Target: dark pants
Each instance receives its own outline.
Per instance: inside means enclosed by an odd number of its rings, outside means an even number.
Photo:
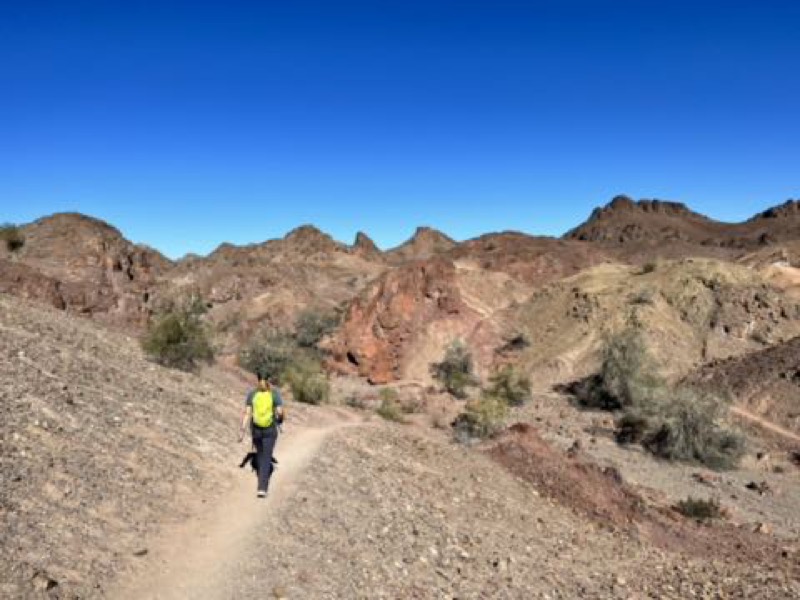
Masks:
[[[278,434],[277,427],[273,424],[271,427],[265,428],[252,427],[252,432],[253,442],[256,450],[258,467],[258,491],[267,491],[270,478],[273,470],[272,457]]]

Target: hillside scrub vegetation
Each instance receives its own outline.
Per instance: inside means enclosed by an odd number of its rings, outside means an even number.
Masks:
[[[25,238],[18,226],[8,223],[0,224],[0,241],[5,244],[8,251],[15,252],[23,247],[25,243]]]
[[[330,398],[330,386],[326,375],[319,361],[309,357],[298,356],[289,366],[285,373],[285,379],[291,390],[295,401],[316,405],[327,403]]]
[[[249,372],[262,374],[275,383],[287,382],[296,401],[312,404],[322,404],[328,402],[330,397],[330,387],[328,379],[323,369],[320,354],[316,349],[302,346],[298,343],[297,337],[285,331],[273,330],[264,330],[253,336],[239,354],[239,364]]]
[[[339,314],[334,311],[328,311],[310,308],[304,311],[299,314],[295,321],[295,331],[294,336],[298,346],[303,348],[316,349],[320,341],[327,335],[333,332],[339,324],[340,318]]]
[[[681,514],[689,518],[702,522],[707,522],[724,517],[724,512],[718,500],[714,498],[706,499],[690,497],[678,502],[674,508]]]
[[[489,395],[503,400],[510,406],[521,406],[529,401],[532,397],[531,390],[531,382],[529,377],[520,373],[518,369],[512,365],[506,365],[499,370],[490,377],[487,392]]]
[[[479,398],[472,399],[466,403],[465,410],[455,418],[453,425],[454,435],[456,440],[462,443],[468,443],[474,439],[482,439],[494,436],[502,430],[509,411],[508,403],[502,398],[483,392]]]
[[[379,393],[381,402],[376,411],[378,415],[387,420],[397,422],[404,422],[403,415],[404,411],[399,399],[397,392],[391,388],[382,388]]]
[[[475,374],[471,352],[461,340],[454,340],[447,348],[442,361],[431,365],[431,373],[434,378],[441,383],[448,393],[459,399],[465,399],[467,395],[467,388],[477,386],[479,382]]]
[[[659,458],[700,463],[714,469],[730,469],[736,467],[745,450],[743,435],[725,427],[724,423],[728,410],[728,403],[713,393],[695,389],[686,385],[672,386],[660,376],[640,334],[633,330],[627,330],[610,339],[604,350],[600,372],[576,388],[579,402],[586,407],[623,412],[617,422],[616,439],[621,444],[637,443]]]
[[[174,303],[166,308],[152,323],[142,340],[142,348],[151,359],[161,365],[186,371],[195,371],[201,363],[211,363],[215,357],[208,329],[202,319],[202,315],[207,311],[205,305],[199,297],[192,297]]]

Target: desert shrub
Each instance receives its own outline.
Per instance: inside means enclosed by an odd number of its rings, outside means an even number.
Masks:
[[[616,439],[621,443],[639,443],[651,453],[663,459],[699,463],[713,469],[721,470],[735,468],[745,451],[745,441],[742,435],[721,425],[727,409],[727,403],[716,395],[685,386],[677,386],[651,396],[646,402],[629,407],[617,425]]]
[[[210,363],[214,357],[214,353],[207,328],[201,319],[206,307],[198,297],[186,301],[175,303],[154,321],[142,340],[142,346],[145,352],[152,360],[167,367],[190,371],[194,370],[203,362]]]
[[[641,270],[641,274],[648,274],[654,272],[657,268],[657,263],[652,261],[649,261],[643,265]]]
[[[654,304],[655,294],[654,290],[650,288],[646,288],[635,293],[631,296],[630,301],[632,304],[639,305],[650,305]]]
[[[520,373],[513,365],[507,365],[491,376],[489,381],[490,385],[486,392],[490,395],[502,399],[510,406],[520,406],[531,400],[531,383],[529,377]]]
[[[398,422],[403,422],[403,410],[399,400],[397,392],[393,389],[389,388],[382,388],[379,394],[381,402],[376,411],[378,415],[387,420]]]
[[[588,378],[576,385],[573,391],[579,403],[586,407],[607,410],[616,410],[641,403],[647,403],[650,397],[658,393],[666,384],[657,374],[655,364],[646,348],[643,337],[638,331],[629,328],[609,339],[604,348],[600,372]]]
[[[529,337],[526,333],[522,332],[514,335],[507,339],[505,343],[496,348],[496,352],[501,354],[506,353],[518,352],[530,346],[531,342]]]
[[[476,386],[479,382],[474,374],[472,357],[467,347],[459,339],[450,344],[446,350],[442,361],[431,365],[431,373],[445,388],[453,396],[460,399],[466,398],[466,391],[468,387]]]
[[[721,506],[718,500],[714,499],[701,499],[690,496],[675,505],[675,509],[684,516],[700,521],[705,522],[723,517],[723,512]]]
[[[654,455],[664,459],[700,463],[715,469],[727,469],[735,467],[744,453],[744,437],[722,425],[729,406],[723,399],[709,392],[704,392],[685,385],[671,386],[657,374],[655,365],[640,334],[630,329],[611,339],[604,350],[602,366],[599,373],[585,380],[573,390],[581,404],[595,408],[624,411],[616,426],[616,440],[622,444],[638,443]]]
[[[642,442],[648,430],[650,423],[648,419],[640,415],[626,413],[617,422],[615,436],[617,443],[624,445],[627,444],[638,444]]]
[[[338,315],[332,311],[325,311],[317,309],[309,309],[300,313],[295,322],[295,338],[298,346],[305,348],[316,348],[323,337],[334,331],[339,321]]]
[[[327,403],[330,398],[330,384],[319,362],[311,358],[295,357],[292,363],[285,371],[285,378],[292,392],[292,396],[295,401],[316,405]]]
[[[252,337],[239,354],[239,365],[253,374],[261,373],[271,380],[281,381],[289,368],[297,358],[298,348],[293,338],[285,332],[274,330],[264,330]]]
[[[476,438],[481,439],[493,436],[503,428],[504,422],[508,414],[508,405],[503,399],[484,393],[480,398],[467,402],[464,412],[457,416],[453,424],[455,439],[463,443],[468,442]]]
[[[641,443],[649,451],[660,458],[690,462],[697,462],[718,470],[734,468],[745,452],[744,436],[719,425],[728,405],[720,398],[708,392],[702,392],[685,386],[675,388],[669,395],[661,398],[652,406],[634,409],[640,413],[649,412],[648,425]]]
[[[25,238],[18,226],[7,223],[0,225],[0,239],[6,246],[7,250],[14,252],[23,247],[25,243]]]

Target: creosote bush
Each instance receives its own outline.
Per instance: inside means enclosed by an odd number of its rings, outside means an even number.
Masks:
[[[490,385],[486,392],[490,395],[502,399],[510,406],[521,406],[531,399],[531,383],[529,377],[522,374],[512,365],[506,365],[490,377],[489,381]]]
[[[297,345],[303,348],[315,349],[323,337],[333,332],[339,323],[339,316],[333,311],[325,311],[317,309],[307,309],[299,314],[295,322],[295,338]]]
[[[671,386],[660,376],[641,336],[633,330],[628,330],[611,339],[605,349],[600,372],[583,383],[576,391],[580,403],[587,407],[623,411],[617,422],[616,440],[621,444],[638,443],[654,455],[664,459],[700,463],[714,469],[732,469],[737,465],[745,450],[744,438],[738,433],[723,426],[728,404],[719,396],[683,385]]]
[[[311,349],[299,346],[295,337],[285,331],[273,330],[265,330],[253,336],[240,353],[239,362],[242,367],[252,373],[261,373],[274,382],[287,382],[296,401],[312,404],[328,403],[330,396],[330,385],[321,363],[318,353]]]
[[[459,399],[464,399],[467,395],[466,388],[478,386],[478,378],[474,375],[472,355],[462,341],[456,340],[449,345],[441,362],[431,364],[431,375],[441,383],[450,394]]]
[[[684,516],[703,522],[707,522],[724,516],[721,506],[718,500],[714,499],[700,499],[689,496],[688,498],[679,502],[675,505],[675,509]]]
[[[208,330],[202,320],[205,309],[204,303],[197,297],[175,303],[169,307],[154,321],[142,340],[142,346],[146,354],[153,360],[161,365],[186,371],[193,371],[203,362],[209,363],[213,361],[214,355]]]
[[[698,462],[714,469],[722,470],[735,468],[746,450],[743,435],[722,427],[719,423],[727,410],[727,406],[719,397],[687,387],[677,387],[668,394],[656,399],[651,406],[636,406],[628,410],[628,417],[643,419],[646,423],[640,443],[653,454],[663,459],[690,462]]]
[[[378,415],[387,420],[397,422],[403,422],[403,415],[404,411],[399,401],[397,392],[391,388],[382,388],[379,393],[381,402],[376,411]]]
[[[468,401],[465,407],[465,411],[457,417],[453,424],[454,433],[456,440],[462,443],[468,443],[474,439],[481,439],[494,436],[502,429],[508,413],[508,404],[501,398],[484,393],[479,398]]]
[[[25,238],[18,226],[7,223],[0,225],[0,240],[5,244],[8,251],[15,252],[23,247],[25,243]]]
[[[294,361],[299,351],[292,337],[285,332],[274,330],[264,330],[252,336],[239,355],[239,364],[245,369],[253,374],[260,373],[266,375],[270,380],[282,381],[289,367]]]
[[[297,360],[287,368],[285,378],[290,387],[294,401],[317,405],[327,403],[330,398],[330,387],[327,377],[318,361],[308,358]]]

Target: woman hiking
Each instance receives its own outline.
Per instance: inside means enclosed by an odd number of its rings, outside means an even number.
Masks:
[[[247,395],[239,433],[239,442],[243,440],[246,427],[249,421],[251,425],[251,433],[256,455],[256,466],[258,478],[257,497],[262,498],[266,497],[269,482],[273,469],[273,453],[278,434],[278,425],[283,419],[284,410],[279,388],[271,384],[265,374],[258,372],[258,386]]]

